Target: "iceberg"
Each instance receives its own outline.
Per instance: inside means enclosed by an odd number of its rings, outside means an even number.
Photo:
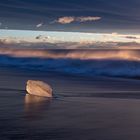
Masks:
[[[29,80],[27,81],[26,90],[29,94],[43,97],[47,97],[51,98],[52,96],[52,90],[51,86],[46,83],[42,81]]]

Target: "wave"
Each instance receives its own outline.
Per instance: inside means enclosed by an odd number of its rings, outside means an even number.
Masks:
[[[78,59],[82,60],[97,59],[115,59],[128,60],[132,60],[139,61],[140,59],[140,50],[114,50],[116,49],[108,50],[109,49],[101,50],[97,50],[99,49],[93,50],[84,50],[86,49],[80,50],[76,49],[70,50],[61,50],[63,49],[54,50],[36,49],[20,49],[0,48],[0,54],[3,55],[7,55],[15,57],[28,57],[34,58],[32,57],[40,58],[44,58],[61,59]]]
[[[0,49],[0,65],[3,66],[14,66],[22,68],[38,70],[43,71],[47,71],[58,72],[77,75],[90,76],[100,75],[107,76],[111,76],[132,77],[139,77],[140,75],[140,50],[40,50],[18,49]]]

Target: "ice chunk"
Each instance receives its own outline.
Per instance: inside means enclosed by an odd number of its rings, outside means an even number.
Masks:
[[[38,96],[47,97],[52,97],[52,88],[51,88],[49,84],[48,86],[48,84],[41,81],[29,80],[27,81],[26,90],[29,94]]]

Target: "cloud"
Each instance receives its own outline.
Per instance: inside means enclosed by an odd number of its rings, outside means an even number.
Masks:
[[[137,47],[135,46],[140,47],[140,43],[138,43],[134,41],[135,42],[118,42],[117,45],[120,46],[126,46],[129,47],[127,46],[131,47],[133,46]]]
[[[78,17],[77,16],[76,21],[82,22],[91,21],[96,21],[101,19],[101,17],[93,17],[90,16],[86,17]]]
[[[75,17],[62,17],[57,20],[55,21],[62,24],[68,24],[75,21]]]
[[[85,16],[77,17],[71,16],[67,16],[65,17],[61,17],[54,21],[53,23],[57,23],[55,22],[62,24],[68,24],[74,22],[83,22],[92,21],[96,21],[101,19],[101,17],[96,16],[98,17],[91,16],[83,17]]]
[[[36,36],[35,40],[31,40],[31,38],[29,43],[29,40],[20,40],[16,38],[14,38],[0,39],[0,47],[18,48],[22,48],[26,47],[27,48],[28,46],[28,49],[33,48],[40,49],[44,48],[42,49],[140,49],[140,43],[134,42],[115,42],[111,41],[101,42],[92,41],[84,40],[79,40],[79,42],[75,42],[61,41],[57,41],[57,40],[53,42],[54,41],[51,41],[50,37],[45,35],[46,36],[41,35],[37,35],[39,36]]]
[[[15,43],[18,43],[18,40],[10,38],[5,38],[7,39],[0,39],[0,45],[7,45]]]
[[[112,35],[115,36],[120,34],[116,33],[118,32],[112,32],[111,36]]]
[[[49,41],[47,40],[51,38],[50,36],[43,35],[39,35],[35,37],[35,39],[45,42],[45,41]]]
[[[43,26],[43,23],[40,23],[35,26],[38,28],[40,27]]]
[[[140,39],[138,37],[134,36],[125,36],[125,38],[130,39]]]

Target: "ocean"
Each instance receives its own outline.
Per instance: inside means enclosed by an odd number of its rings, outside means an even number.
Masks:
[[[9,66],[18,67],[26,69],[31,69],[41,71],[52,71],[52,72],[68,74],[84,76],[94,76],[101,75],[99,76],[127,77],[131,77],[131,78],[140,76],[140,50],[130,50],[122,49],[124,50],[105,49],[81,50],[64,50],[60,49],[56,50],[36,49],[26,49],[28,48],[21,49],[1,48],[0,51],[1,56],[0,57],[0,65],[5,66]]]
[[[140,72],[140,51],[138,50],[57,50],[35,49],[22,48],[18,49],[8,48],[1,48],[0,51],[0,124],[0,139],[3,140],[76,140],[139,140],[140,134],[139,132],[140,128],[140,83],[139,78]],[[40,80],[48,83],[53,89],[53,97],[52,99],[29,95],[26,91],[26,83],[28,79],[35,80]]]

